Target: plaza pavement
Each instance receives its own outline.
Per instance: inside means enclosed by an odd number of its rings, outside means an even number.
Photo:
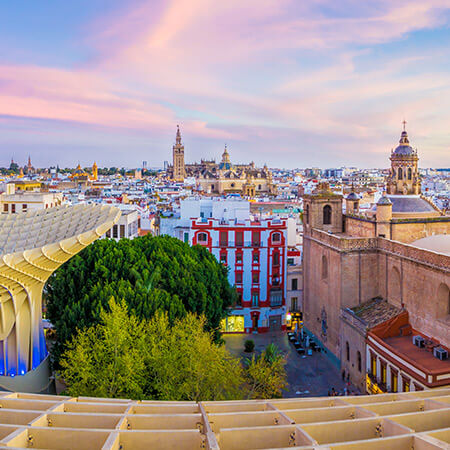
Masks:
[[[255,352],[259,353],[263,351],[268,344],[273,343],[283,352],[287,359],[286,367],[288,386],[287,390],[283,393],[283,397],[298,397],[327,396],[332,387],[337,391],[342,391],[346,385],[342,380],[340,372],[338,370],[323,353],[314,352],[311,356],[301,357],[295,350],[293,346],[289,341],[285,332],[270,332],[261,334],[233,334],[223,335],[227,348],[233,355],[243,357],[251,357],[253,353],[244,353],[244,341],[251,338],[255,343]],[[355,392],[356,390],[352,385],[350,389]]]

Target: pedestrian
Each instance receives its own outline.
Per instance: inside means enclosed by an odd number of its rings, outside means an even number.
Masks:
[[[342,372],[342,381],[345,381],[345,378],[346,374],[344,369]]]
[[[334,387],[332,387],[331,392],[331,396],[336,396],[336,392]]]

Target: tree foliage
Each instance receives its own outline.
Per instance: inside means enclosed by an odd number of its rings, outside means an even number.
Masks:
[[[215,344],[211,332],[204,331],[205,318],[189,313],[183,318],[178,319],[171,325],[166,312],[159,312],[150,320],[140,320],[128,313],[125,302],[117,303],[112,298],[109,303],[110,312],[102,312],[100,324],[81,331],[73,338],[61,360],[62,375],[67,385],[68,394],[75,396],[117,397],[137,399],[143,398],[165,400],[216,400],[235,399],[242,396],[239,387],[243,384],[242,369],[238,359],[231,356],[223,345]]]
[[[145,378],[145,364],[143,356],[145,349],[144,323],[139,321],[135,316],[129,316],[125,303],[116,303],[113,298],[109,303],[111,313],[102,311],[100,315],[101,323],[79,332],[69,344],[61,362],[62,373],[68,387],[67,392],[71,395],[78,395],[104,397],[141,398],[144,396]]]
[[[247,359],[247,366],[245,372],[245,377],[248,388],[248,398],[254,399],[277,398],[282,396],[282,390],[287,387],[285,366],[286,360],[276,346],[272,342],[258,357],[254,355],[251,359]]]
[[[68,342],[77,331],[99,323],[102,309],[107,309],[110,298],[124,300],[131,313],[139,318],[152,318],[158,310],[166,312],[170,324],[190,312],[205,316],[205,325],[208,330],[218,330],[220,321],[226,314],[226,309],[235,302],[236,293],[228,282],[226,268],[222,265],[204,248],[197,246],[191,247],[177,239],[166,236],[154,237],[149,235],[131,240],[123,239],[117,241],[106,239],[97,241],[72,258],[51,276],[46,286],[47,298],[47,317],[55,326],[57,337],[52,353],[57,363]]]

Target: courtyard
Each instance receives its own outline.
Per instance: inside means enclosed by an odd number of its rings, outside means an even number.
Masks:
[[[346,384],[342,379],[340,372],[331,362],[324,353],[314,352],[310,356],[300,355],[296,352],[294,347],[289,341],[286,333],[282,332],[269,332],[261,334],[229,334],[223,336],[227,348],[233,355],[245,358],[263,351],[268,344],[273,343],[283,352],[287,360],[286,368],[288,387],[283,393],[283,397],[298,397],[327,396],[332,387],[337,391],[342,393]],[[255,351],[252,353],[244,353],[244,342],[248,339],[252,339],[255,343]],[[349,386],[352,392],[356,391],[355,387]]]

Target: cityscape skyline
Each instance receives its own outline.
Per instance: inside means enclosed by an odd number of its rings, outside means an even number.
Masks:
[[[300,5],[292,1],[247,2],[236,16],[237,3],[216,4],[204,0],[171,2],[151,1],[82,1],[76,4],[56,5],[46,2],[34,6],[21,1],[1,6],[2,26],[0,45],[3,63],[0,68],[0,144],[3,166],[12,159],[25,162],[29,154],[37,168],[57,164],[63,167],[94,160],[101,166],[138,167],[144,159],[150,167],[162,166],[170,157],[177,122],[182,130],[187,162],[211,158],[219,159],[226,141],[233,162],[267,163],[270,167],[385,167],[385,153],[396,146],[405,118],[412,145],[420,150],[420,167],[448,167],[450,86],[449,79],[449,6],[444,1],[416,2],[344,2],[338,6],[326,0]]]

